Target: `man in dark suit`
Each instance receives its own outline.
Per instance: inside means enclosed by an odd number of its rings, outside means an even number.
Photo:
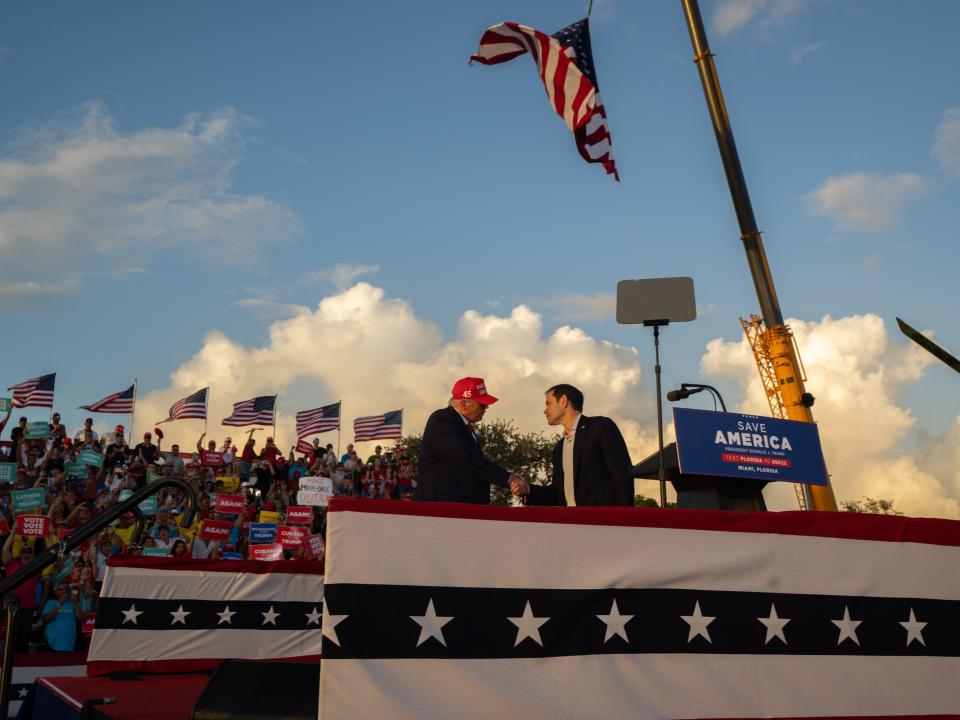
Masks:
[[[545,486],[512,484],[513,491],[522,494],[529,493],[528,502],[533,505],[559,505],[564,506],[597,505],[613,505],[630,506],[634,504],[633,480],[627,474],[632,465],[624,439],[617,426],[610,418],[600,416],[590,417],[582,415],[583,393],[571,385],[561,384],[547,390],[544,414],[549,425],[561,425],[564,432],[553,451],[553,470],[551,483]]]
[[[482,378],[467,377],[455,382],[448,407],[433,412],[426,424],[422,438],[418,469],[418,481],[413,500],[490,504],[490,485],[526,487],[526,481],[520,476],[509,472],[484,456],[472,426],[481,420],[488,406],[498,399],[488,394]]]

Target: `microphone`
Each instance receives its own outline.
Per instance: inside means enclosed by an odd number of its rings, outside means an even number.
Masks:
[[[700,392],[705,388],[699,387],[691,389],[687,388],[682,388],[678,390],[672,390],[668,392],[666,396],[668,401],[674,402],[688,398],[691,395]]]

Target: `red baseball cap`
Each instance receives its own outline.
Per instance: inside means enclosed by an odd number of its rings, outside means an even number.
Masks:
[[[484,379],[475,377],[467,377],[459,380],[453,385],[452,394],[453,399],[464,399],[473,400],[484,405],[492,405],[499,399],[487,393]]]

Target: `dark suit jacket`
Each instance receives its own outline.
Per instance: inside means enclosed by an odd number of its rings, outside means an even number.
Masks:
[[[414,500],[489,504],[491,483],[506,487],[510,473],[485,457],[477,441],[468,429],[461,415],[452,406],[431,413],[423,433],[418,466],[418,484],[414,494]]]
[[[627,474],[632,465],[625,442],[616,424],[610,418],[580,416],[575,435],[573,459],[575,484],[574,488],[576,505],[634,505],[633,481]],[[562,437],[553,449],[553,470],[551,484],[542,486],[532,485],[528,502],[532,505],[566,505],[562,460],[563,442]]]

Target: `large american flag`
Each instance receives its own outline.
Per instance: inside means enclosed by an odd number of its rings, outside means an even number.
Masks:
[[[159,422],[167,422],[180,419],[206,419],[207,415],[207,406],[208,392],[209,388],[204,388],[174,403],[169,409],[168,418]]]
[[[275,421],[275,407],[276,395],[272,396],[260,396],[234,404],[232,414],[222,421],[222,425],[235,426],[260,425],[273,425]]]
[[[27,407],[53,407],[54,390],[56,373],[51,373],[25,381],[7,388],[7,390],[13,392],[12,401],[14,408]]]
[[[122,670],[183,673],[215,667],[225,658],[314,661],[319,659],[323,610],[323,562],[294,560],[279,562],[223,560],[185,560],[177,558],[117,557],[110,559],[102,588],[88,658],[88,674],[97,675]]]
[[[135,385],[131,385],[129,388],[123,391],[109,395],[98,401],[89,405],[80,406],[80,408],[91,412],[112,413],[125,414],[134,412],[134,401]]]
[[[504,508],[487,506],[332,499],[328,511],[323,660],[321,668],[320,716],[326,720],[439,717],[456,707],[456,718],[643,718],[647,720],[729,718],[960,718],[960,522],[847,513],[780,512],[758,513],[630,508]],[[398,538],[417,552],[384,555],[383,550]]]
[[[402,435],[402,410],[397,410],[378,415],[359,417],[354,420],[354,442],[381,439],[400,439]]]
[[[313,451],[313,447],[307,437],[312,434],[325,432],[340,429],[341,403],[336,403],[313,409],[301,411],[296,414],[296,425],[298,441],[297,448],[298,452],[308,453]]]
[[[602,164],[608,174],[612,174],[619,182],[619,176],[613,158],[612,141],[607,124],[606,114],[600,95],[592,54],[589,31],[589,21],[586,17],[551,36],[527,26],[511,22],[500,23],[487,29],[481,39],[478,52],[470,59],[488,65],[502,63],[529,52],[534,60],[551,105],[574,135],[579,153],[588,162]]]

